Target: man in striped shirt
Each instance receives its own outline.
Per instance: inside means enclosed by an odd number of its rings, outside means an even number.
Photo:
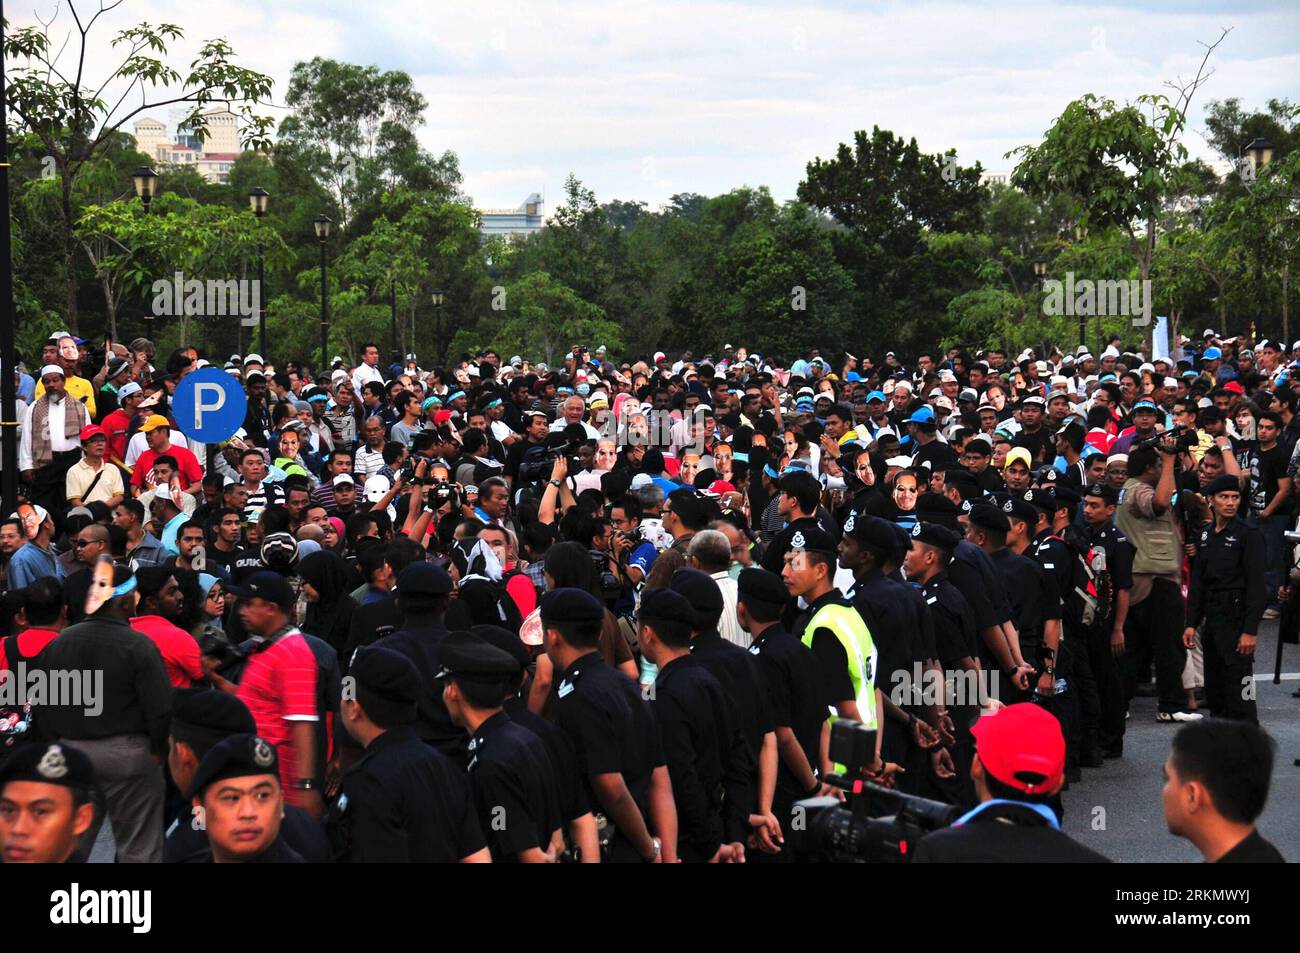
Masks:
[[[282,488],[276,484],[266,482],[267,464],[262,450],[250,446],[241,453],[239,470],[242,478],[241,484],[247,492],[247,501],[244,507],[245,520],[251,519],[254,513],[259,513],[269,505],[284,503],[284,493]]]

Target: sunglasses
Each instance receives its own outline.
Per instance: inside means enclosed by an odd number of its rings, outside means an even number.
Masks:
[[[74,541],[74,547],[78,549],[101,542],[98,540],[86,540],[78,539]]]

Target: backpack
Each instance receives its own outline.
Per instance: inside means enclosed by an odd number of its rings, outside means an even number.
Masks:
[[[1071,553],[1073,566],[1071,593],[1067,594],[1064,607],[1064,618],[1078,620],[1081,634],[1096,633],[1109,619],[1112,605],[1110,572],[1106,569],[1106,551],[1092,545],[1087,533],[1077,526],[1071,525],[1065,529],[1060,537]]]
[[[34,706],[25,698],[21,704],[0,705],[0,764],[4,763],[17,749],[41,739],[34,722]],[[4,654],[9,668],[4,673],[5,678],[17,678],[17,666],[21,663],[29,663],[35,658],[22,655],[18,646],[18,635],[11,635],[4,639]]]

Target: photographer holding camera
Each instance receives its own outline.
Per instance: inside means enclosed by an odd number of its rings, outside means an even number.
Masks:
[[[1177,457],[1191,431],[1166,432],[1154,443],[1135,447],[1129,455],[1128,474],[1115,520],[1134,548],[1129,608],[1125,626],[1125,650],[1119,662],[1127,702],[1136,694],[1138,668],[1144,655],[1151,655],[1158,691],[1158,722],[1183,722],[1201,719],[1201,713],[1187,709],[1182,677],[1187,655],[1180,638],[1179,625],[1183,603],[1181,590],[1183,553],[1178,512],[1172,503],[1177,483]]]
[[[1038,705],[1022,702],[979,717],[972,728],[976,749],[970,772],[980,804],[945,828],[928,834],[918,842],[913,863],[990,862],[1109,862],[1105,857],[1081,845],[1061,831],[1059,819],[1052,807],[1064,782],[1065,742],[1058,720]]]

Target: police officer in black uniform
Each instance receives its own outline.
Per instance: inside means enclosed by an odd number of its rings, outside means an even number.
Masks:
[[[697,569],[679,569],[672,576],[669,587],[686,598],[695,613],[695,632],[690,652],[719,682],[735,707],[740,721],[740,726],[755,762],[760,765],[760,790],[770,790],[775,776],[774,763],[770,758],[766,767],[762,767],[764,748],[776,751],[776,737],[762,688],[756,660],[744,649],[722,638],[717,627],[725,604],[717,582],[707,574]],[[761,814],[769,813],[756,804],[754,808]]]
[[[885,760],[903,765],[904,773],[898,780],[899,789],[915,794],[925,773],[927,754],[939,744],[938,713],[942,706],[925,705],[925,670],[938,667],[932,651],[924,644],[923,629],[933,623],[921,617],[925,607],[912,587],[884,573],[900,541],[898,534],[907,532],[882,518],[849,516],[838,549],[838,565],[853,572],[855,581],[846,594],[867,624],[878,653],[877,685],[882,689],[885,717],[881,754]]]
[[[946,571],[960,538],[956,532],[937,524],[922,522],[915,525],[911,532],[912,545],[904,564],[906,573],[914,585],[918,585],[933,621],[936,651],[945,683],[951,678],[953,689],[951,695],[944,694],[953,737],[946,747],[947,759],[932,753],[932,768],[921,787],[922,795],[965,806],[975,803],[969,774],[974,745],[970,729],[987,699],[987,691],[979,660],[979,645],[970,608],[962,594],[949,580]]]
[[[502,707],[514,722],[531,731],[545,742],[552,764],[561,815],[568,834],[568,846],[560,860],[596,863],[600,861],[599,840],[595,819],[578,775],[575,749],[569,735],[557,725],[529,710],[524,689],[526,671],[532,660],[531,653],[516,634],[500,626],[476,625],[470,631],[488,643],[506,652],[516,661],[517,670]]]
[[[1195,534],[1196,550],[1189,586],[1184,646],[1194,648],[1196,631],[1200,626],[1205,669],[1206,700],[1213,716],[1257,722],[1253,674],[1253,662],[1258,630],[1266,604],[1264,539],[1257,527],[1248,526],[1238,514],[1242,491],[1237,478],[1226,474],[1215,479],[1205,490],[1214,518]]]
[[[676,825],[670,780],[653,714],[636,683],[606,665],[597,648],[605,610],[599,599],[582,589],[564,588],[548,591],[539,603],[545,649],[556,671],[556,720],[573,741],[585,794],[598,816],[604,858],[613,862],[676,862]]]
[[[1098,740],[1104,757],[1122,757],[1126,725],[1126,705],[1117,661],[1123,650],[1123,625],[1126,619],[1129,591],[1132,587],[1132,570],[1134,550],[1126,535],[1115,525],[1113,519],[1118,500],[1117,491],[1109,485],[1098,483],[1086,488],[1083,501],[1084,520],[1089,530],[1087,563],[1091,566],[1097,601],[1094,617],[1086,635],[1090,662],[1097,689],[1101,715],[1098,730]]]
[[[209,750],[194,773],[188,794],[192,801],[194,815],[207,834],[208,848],[184,858],[185,863],[304,863],[304,858],[289,846],[282,835],[284,801],[275,746],[252,734],[235,734],[222,739]]]
[[[423,688],[419,672],[405,655],[374,644],[357,649],[349,671],[354,697],[345,689],[341,715],[347,730],[366,751],[343,777],[341,793],[326,817],[337,860],[357,862],[486,862],[490,860],[465,774],[455,764],[422,741],[414,731],[417,703]]]
[[[742,570],[738,579],[738,616],[741,626],[753,639],[749,652],[758,662],[758,671],[777,738],[778,763],[772,813],[781,826],[775,838],[764,836],[765,828],[757,828],[748,861],[794,861],[793,852],[779,849],[794,819],[794,803],[827,792],[818,776],[822,727],[828,714],[820,689],[822,675],[814,653],[781,623],[781,616],[789,599],[789,592],[779,575],[756,567]]]
[[[519,674],[519,663],[508,653],[469,631],[449,633],[440,646],[444,699],[452,719],[469,733],[467,769],[480,823],[494,862],[556,863],[561,852],[560,829],[563,823],[553,766],[544,742],[502,710],[502,703]]]
[[[638,641],[646,658],[659,668],[650,695],[671,780],[678,821],[678,853],[683,862],[744,862],[751,807],[757,802],[755,762],[740,728],[736,710],[719,682],[690,651],[696,615],[685,597],[670,589],[654,589],[643,594],[637,617]]]
[[[236,696],[223,691],[201,688],[182,688],[174,690],[168,744],[168,766],[173,780],[182,792],[191,788],[195,773],[206,754],[219,742],[232,735],[256,733],[255,721],[244,703]],[[308,812],[294,805],[286,804],[280,833],[286,844],[310,863],[325,863],[330,861],[330,847],[322,824]],[[191,804],[186,800],[164,833],[163,860],[167,863],[179,863],[208,849],[208,840]]]

